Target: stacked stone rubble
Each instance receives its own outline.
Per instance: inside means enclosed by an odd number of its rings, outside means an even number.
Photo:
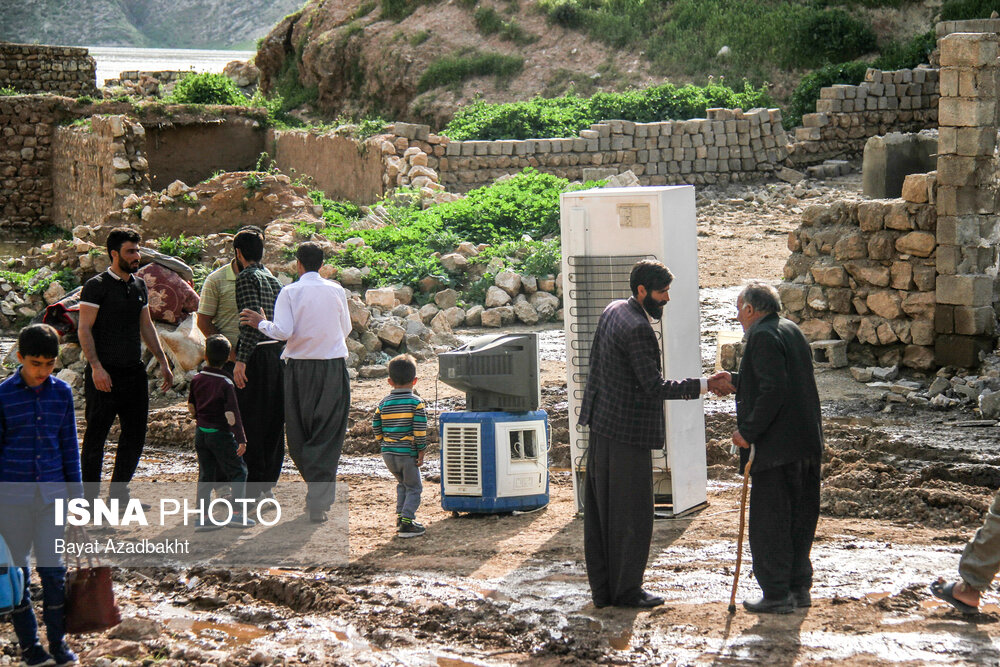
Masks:
[[[0,96],[0,226],[26,226],[34,224],[52,224],[51,211],[53,199],[51,171],[52,142],[55,129],[64,116],[64,98],[37,95],[27,96]]]
[[[997,137],[997,104],[1000,93],[1000,34],[953,33],[940,40],[941,86],[938,173],[938,236],[935,328],[938,364],[967,367],[978,365],[980,353],[992,349],[996,333],[996,282],[1000,236],[1000,220],[997,215],[997,193],[994,155]]]
[[[815,164],[834,157],[860,157],[868,138],[894,132],[913,132],[937,126],[940,72],[936,69],[922,66],[915,69],[885,71],[869,68],[864,81],[858,85],[838,85],[822,88],[815,113],[805,114],[802,119],[803,126],[795,129],[794,142],[791,146],[789,160],[797,165]]]
[[[815,205],[804,210],[801,227],[789,235],[789,249],[793,252],[784,269],[785,281],[779,288],[786,316],[798,323],[811,342],[840,338],[849,343],[849,357],[864,364],[903,365],[925,369],[933,366],[935,287],[935,240],[934,173],[908,176],[903,199],[838,202],[829,206]]]
[[[192,72],[188,71],[164,70],[166,71],[122,71],[117,79],[105,79],[104,87],[123,88],[125,93],[134,98],[150,98],[165,97],[170,94],[178,81]]]
[[[9,87],[27,94],[53,92],[74,97],[97,94],[96,81],[96,64],[86,48],[0,43],[0,87]]]

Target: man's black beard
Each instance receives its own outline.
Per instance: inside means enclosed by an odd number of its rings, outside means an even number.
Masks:
[[[666,301],[660,301],[656,300],[649,294],[642,300],[642,306],[650,317],[656,320],[661,319]]]
[[[120,257],[118,263],[118,269],[124,273],[131,274],[136,273],[139,269],[137,261],[134,266],[123,258]]]

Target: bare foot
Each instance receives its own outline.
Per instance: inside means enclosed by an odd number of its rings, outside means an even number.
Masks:
[[[959,581],[954,587],[952,593],[955,598],[959,601],[974,607],[979,607],[980,601],[981,593],[963,581]]]

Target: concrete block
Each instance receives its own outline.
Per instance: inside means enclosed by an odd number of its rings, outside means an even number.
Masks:
[[[973,307],[957,306],[954,310],[954,329],[956,334],[969,335],[992,335],[996,329],[996,314],[991,306],[979,307]]]
[[[847,366],[847,341],[843,340],[822,340],[810,343],[810,347],[812,351],[814,365],[821,367],[839,368]]]
[[[977,127],[988,126],[994,123],[995,106],[996,102],[992,99],[962,98],[941,98],[939,104],[939,124],[943,126],[964,127]]]
[[[931,172],[937,168],[937,139],[917,134],[892,133],[884,136],[870,138],[865,144],[862,171],[863,192],[866,196],[875,199],[900,197],[905,177],[910,174]]]
[[[940,40],[940,63],[942,68],[957,66],[962,67],[983,67],[996,63],[1000,49],[1000,38],[995,34],[971,33],[953,33]]]
[[[936,281],[936,296],[938,304],[945,304],[963,306],[988,306],[992,301],[993,284],[994,279],[988,276],[976,275],[939,275]]]
[[[993,346],[993,339],[989,337],[983,337],[952,335],[939,335],[935,341],[935,363],[940,366],[952,366],[962,368],[978,368],[982,356],[989,354]]]

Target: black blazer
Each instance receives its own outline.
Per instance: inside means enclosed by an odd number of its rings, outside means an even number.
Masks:
[[[823,445],[820,404],[813,369],[811,348],[800,330],[793,322],[770,313],[750,329],[738,374],[732,377],[736,385],[737,427],[744,438],[757,447],[751,473],[775,467],[803,459],[821,459]],[[744,467],[749,454],[748,449],[741,449],[740,470]]]
[[[651,449],[663,448],[665,441],[665,422],[663,401],[671,399],[695,399],[700,396],[701,382],[699,377],[680,381],[664,380],[661,371],[661,354],[656,337],[645,312],[633,296],[627,300],[614,301],[606,307],[600,318],[591,351],[589,374],[581,406],[580,425],[589,425],[593,432],[626,444]]]

